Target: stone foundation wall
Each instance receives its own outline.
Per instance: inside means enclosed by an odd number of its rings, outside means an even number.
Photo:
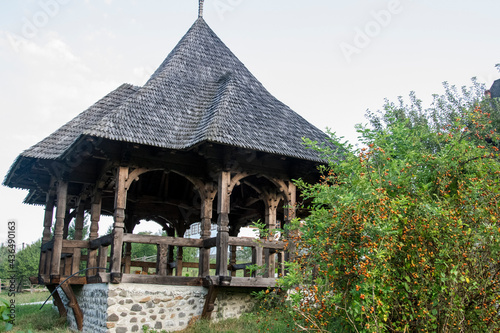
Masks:
[[[123,283],[121,284],[91,284],[80,287],[73,287],[80,306],[84,314],[84,332],[106,332],[113,333],[142,332],[142,326],[147,326],[156,330],[177,331],[186,328],[190,322],[195,321],[201,316],[207,292],[205,287],[173,286]],[[254,299],[247,293],[219,292],[212,315],[212,319],[238,318],[242,313],[250,311],[254,305]],[[72,310],[67,306],[68,312],[68,324],[75,331],[77,327]],[[68,301],[63,292],[59,291],[63,301],[66,305]]]
[[[88,284],[90,285],[78,286],[72,286],[80,307],[84,316],[83,326],[85,332],[106,333],[108,328],[106,328],[108,305],[108,284]],[[59,294],[64,304],[66,305],[68,326],[73,330],[77,330],[77,324],[72,309],[66,304],[70,303],[62,289],[58,289]]]

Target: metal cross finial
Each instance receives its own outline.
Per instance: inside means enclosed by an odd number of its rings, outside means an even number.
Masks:
[[[199,0],[199,16],[200,18],[203,17],[203,10],[204,0]]]

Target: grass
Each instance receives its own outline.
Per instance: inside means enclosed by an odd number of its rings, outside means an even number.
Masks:
[[[14,329],[8,332],[20,332],[47,333],[51,332],[58,333],[68,333],[72,332],[66,328],[66,323],[65,319],[59,317],[57,310],[53,309],[52,306],[44,306],[40,311],[40,305],[24,305],[16,307],[16,319]],[[4,328],[0,327],[0,332],[5,332]]]
[[[16,316],[14,329],[8,332],[31,332],[35,333],[42,332],[68,333],[72,331],[66,329],[66,321],[60,318],[57,310],[54,310],[50,304],[46,305],[40,310],[40,304],[36,305],[21,305],[21,304],[45,301],[50,294],[47,290],[42,291],[17,293],[15,297],[16,309]],[[10,302],[11,297],[9,297],[7,292],[0,293],[0,299]],[[6,332],[2,324],[0,324],[0,332]]]
[[[190,327],[182,331],[184,333],[214,333],[218,332],[223,333],[252,333],[263,332],[278,333],[297,332],[301,331],[295,327],[292,316],[286,315],[277,310],[267,312],[259,311],[252,313],[243,314],[239,319],[229,319],[218,321],[211,321],[201,320],[197,322]]]
[[[15,298],[16,305],[17,304],[21,304],[37,302],[41,301],[45,301],[50,294],[47,290],[46,288],[44,291],[36,291],[32,293],[28,292],[16,293]],[[2,299],[6,301],[10,301],[11,297],[8,296],[8,292],[3,290],[0,294],[0,299]]]

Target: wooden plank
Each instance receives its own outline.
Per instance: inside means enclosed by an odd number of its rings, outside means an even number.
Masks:
[[[229,287],[234,288],[261,288],[276,287],[276,279],[272,278],[252,277],[231,277]],[[211,276],[212,283],[215,285],[220,285],[220,277],[215,276]],[[208,285],[205,278],[204,280],[204,286],[209,288],[209,283]]]
[[[109,234],[96,239],[90,241],[90,246],[89,244],[90,249],[97,249],[101,246],[108,246],[112,244],[112,239],[113,241],[112,234]]]
[[[72,266],[73,256],[71,255],[72,256],[67,256],[63,259],[64,263],[63,275],[68,276],[72,275]]]
[[[107,267],[108,257],[108,247],[106,246],[101,246],[99,247],[98,260],[98,267],[104,268],[98,270],[98,273],[103,272],[103,273],[107,272],[103,269]]]
[[[46,255],[46,259],[44,272],[45,272],[44,274],[50,275],[51,266],[52,256],[52,252],[51,250],[47,250]]]
[[[198,248],[203,247],[203,240],[199,239],[193,239],[178,237],[161,236],[153,235],[145,235],[125,233],[123,237],[123,241],[133,243],[152,244],[161,245],[161,244],[174,246],[189,247],[196,247]]]
[[[132,283],[155,284],[174,285],[197,286],[202,286],[203,282],[201,278],[197,277],[170,276],[150,275],[128,274],[123,274],[122,279],[122,283]]]
[[[47,252],[45,251],[51,250],[53,249],[54,241],[55,240],[51,240],[46,243],[42,244],[41,251],[43,252]]]
[[[62,247],[68,249],[80,248],[80,249],[89,247],[90,243],[89,241],[81,240],[63,240],[62,243]]]
[[[203,239],[202,247],[208,249],[212,248],[216,246],[217,239],[216,237],[212,237],[212,238]]]
[[[68,279],[65,283],[81,285],[87,284],[87,278],[84,276],[72,276],[72,277]],[[62,275],[60,276],[51,278],[49,284],[53,284],[57,285],[68,278],[70,276],[66,276]]]

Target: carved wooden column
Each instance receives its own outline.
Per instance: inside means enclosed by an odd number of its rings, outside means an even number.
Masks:
[[[55,194],[52,189],[48,191],[46,198],[46,204],[44,217],[44,221],[43,225],[44,225],[42,241],[42,246],[47,243],[51,240],[51,230],[53,217],[53,213],[55,204],[54,199],[55,201]],[[49,271],[46,270],[46,261],[50,261],[50,257],[47,255],[51,252],[46,251],[40,253],[39,272],[39,276],[49,274]]]
[[[216,244],[217,248],[216,265],[216,275],[221,276],[228,276],[228,253],[229,231],[229,226],[230,198],[231,193],[230,188],[231,176],[229,171],[220,171],[218,183],[218,216],[217,239]]]
[[[212,184],[206,184],[203,189],[200,189],[201,199],[201,240],[207,239],[211,237],[211,230],[213,201],[217,192],[215,186]],[[199,276],[205,277],[210,275],[210,248],[201,248],[199,255]]]
[[[60,277],[60,265],[61,261],[62,245],[64,229],[64,223],[66,214],[67,198],[68,183],[64,181],[60,180],[57,185],[57,200],[56,219],[54,235],[54,243],[53,247],[51,265],[51,269],[50,273],[52,278],[57,279]]]
[[[113,237],[110,276],[110,283],[120,283],[122,275],[121,268],[121,260],[123,248],[123,243],[125,212],[126,206],[127,190],[125,186],[128,177],[129,169],[128,167],[119,167],[117,173],[116,178],[114,214]]]
[[[183,247],[181,246],[177,246],[177,250],[176,267],[176,276],[182,276],[183,264]],[[177,237],[184,237],[184,236],[186,229],[183,225],[178,224],[177,233]]]
[[[268,238],[269,242],[274,240],[274,230],[276,229],[277,213],[277,208],[279,203],[281,199],[279,195],[275,192],[266,193],[264,198],[265,208],[265,220],[266,226],[270,233]],[[265,249],[264,253],[265,257],[266,269],[264,273],[264,277],[274,277],[275,267],[275,254],[271,253],[270,249]]]
[[[174,259],[174,253],[175,247],[171,245],[168,245],[167,250],[167,275],[172,277],[173,273],[173,269],[171,264],[173,263]],[[172,227],[170,227],[166,229],[167,236],[171,237],[175,237],[175,229]]]
[[[90,233],[89,237],[90,241],[97,239],[98,237],[99,224],[101,212],[102,198],[102,188],[95,188],[94,194],[92,199],[91,210],[91,218]],[[89,249],[87,267],[98,267],[97,259],[98,249]],[[91,270],[87,270],[87,276],[92,276],[97,274],[98,270],[93,269]]]
[[[285,208],[284,224],[289,224],[296,216],[296,186],[290,181],[287,186],[287,191],[286,196],[287,200],[287,204]],[[284,259],[288,261],[292,261],[295,259],[296,245],[294,242],[294,238],[297,236],[296,232],[292,232],[294,233],[289,234],[287,238],[288,238],[288,250],[286,254],[287,258]]]
[[[84,217],[85,213],[85,206],[87,195],[80,196],[80,198],[76,213],[75,222],[75,229],[74,240],[82,240],[83,236]],[[81,248],[75,248],[73,251],[73,256],[71,274],[78,272],[80,269],[81,252]]]

